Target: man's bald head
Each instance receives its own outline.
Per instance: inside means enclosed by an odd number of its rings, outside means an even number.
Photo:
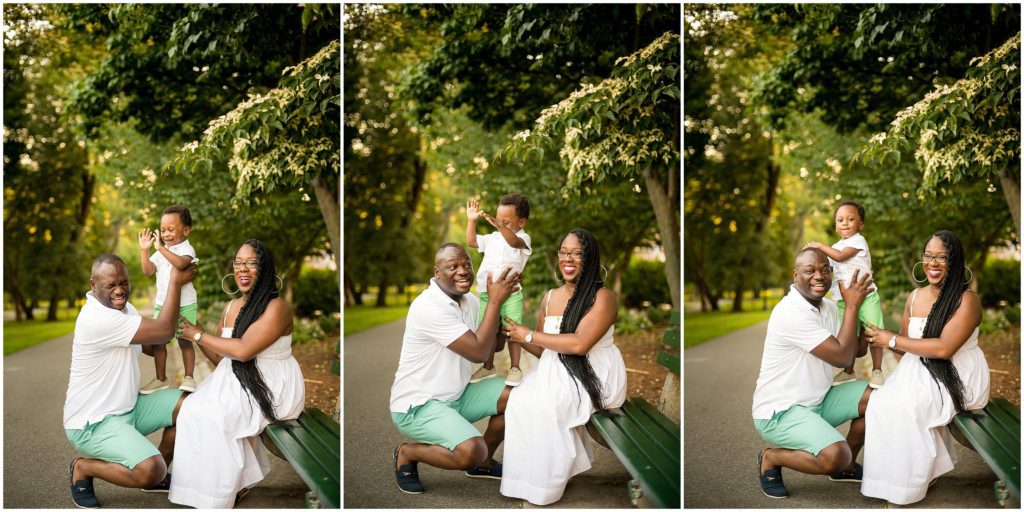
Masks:
[[[108,264],[126,266],[122,259],[116,255],[111,253],[105,253],[95,258],[92,265],[91,272],[91,278],[95,278],[103,265]]]
[[[448,251],[454,250],[468,257],[468,252],[461,244],[450,242],[444,244],[439,247],[435,254],[435,266],[439,266],[441,262],[449,252]]]
[[[803,263],[811,263],[828,262],[828,258],[826,254],[819,249],[812,247],[807,247],[798,253],[795,259],[795,267]]]

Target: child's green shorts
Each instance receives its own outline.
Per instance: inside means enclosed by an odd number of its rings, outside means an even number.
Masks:
[[[179,309],[179,316],[187,319],[195,325],[197,318],[198,303],[193,303],[188,305],[182,306]],[[155,305],[154,310],[153,319],[157,319],[162,308],[162,306],[160,305]],[[182,334],[183,330],[179,327],[175,333],[177,337]],[[168,340],[168,343],[174,340]]]
[[[502,325],[507,325],[504,321],[504,317],[508,317],[517,323],[522,323],[523,311],[523,296],[521,288],[510,295],[506,301],[502,305],[500,311],[500,316],[502,320]],[[480,305],[478,315],[478,323],[482,322],[488,300],[488,294],[485,292],[480,294]]]
[[[879,297],[877,291],[873,291],[864,299],[858,311],[858,325],[857,334],[859,335],[862,330],[862,323],[867,322],[878,327],[884,328],[884,318]],[[839,311],[839,318],[842,319],[845,311],[845,301],[839,300],[837,304]]]
[[[482,435],[472,423],[497,414],[497,403],[505,386],[505,378],[495,377],[468,385],[460,398],[453,401],[430,400],[424,404],[410,408],[406,413],[391,412],[394,424],[402,434],[417,442],[440,445],[452,450],[468,439]]]
[[[821,450],[834,443],[846,440],[834,427],[859,417],[859,402],[868,384],[867,380],[856,380],[833,387],[827,392],[821,404],[811,407],[795,405],[784,411],[776,412],[770,420],[754,419],[754,424],[758,432],[765,441],[778,447],[806,451],[816,456]]]
[[[95,458],[120,464],[132,469],[139,463],[148,458],[161,453],[145,436],[173,424],[173,411],[182,393],[179,389],[165,389],[146,395],[138,395],[136,404],[133,410],[119,415],[106,417],[98,423],[86,425],[84,429],[65,429],[66,435],[74,448],[88,458]]]

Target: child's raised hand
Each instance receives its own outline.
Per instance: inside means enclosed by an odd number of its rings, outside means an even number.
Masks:
[[[155,235],[147,229],[145,229],[139,232],[138,238],[141,249],[148,251],[152,246]]]
[[[467,202],[466,210],[467,208],[467,215],[468,219],[472,221],[476,221],[480,214],[479,209],[479,203],[477,199],[472,199]]]
[[[156,230],[154,230],[153,233],[153,243],[156,249],[159,250],[163,245],[161,238]]]

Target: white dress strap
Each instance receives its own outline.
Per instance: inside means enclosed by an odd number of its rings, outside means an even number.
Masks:
[[[919,289],[920,288],[915,288],[911,296],[910,311],[911,309],[911,316],[913,316],[913,311],[914,303],[916,299],[916,294]]]
[[[545,299],[545,309],[544,313],[545,317],[548,316],[548,310],[550,303],[550,296],[553,289],[549,289],[549,290]]]
[[[235,300],[233,298],[227,305],[222,313],[221,324],[222,325],[224,325],[227,315],[231,307]]]

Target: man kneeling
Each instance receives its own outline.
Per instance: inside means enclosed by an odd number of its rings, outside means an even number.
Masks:
[[[866,354],[866,343],[860,343],[857,336],[858,308],[870,290],[871,278],[854,272],[850,286],[839,285],[846,307],[842,320],[835,303],[823,298],[831,287],[832,271],[827,256],[817,249],[809,248],[800,252],[795,261],[791,290],[774,308],[770,317],[759,376],[753,398],[752,414],[756,429],[763,439],[779,448],[765,448],[758,454],[758,472],[762,493],[773,498],[787,498],[789,494],[783,483],[781,466],[810,474],[829,474],[832,480],[860,482],[863,468],[854,462],[864,440],[864,413],[871,390],[863,379],[832,387],[833,367],[844,368],[850,365],[856,356]],[[843,438],[834,427],[852,420],[847,439]]]

